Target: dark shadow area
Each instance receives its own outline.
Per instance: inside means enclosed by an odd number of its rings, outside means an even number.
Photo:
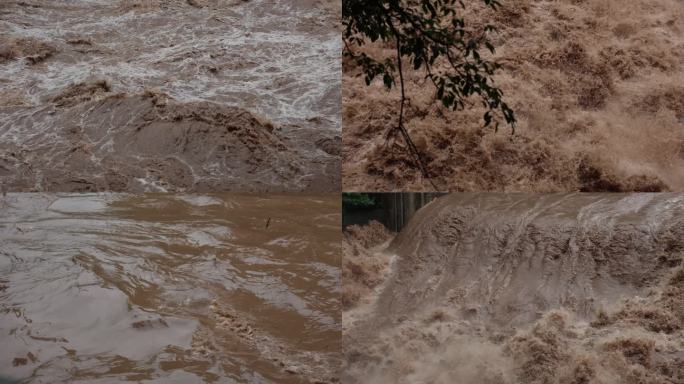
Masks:
[[[419,209],[433,200],[445,194],[446,193],[343,193],[343,230],[352,225],[364,225],[375,219],[391,231],[395,232],[399,232]]]

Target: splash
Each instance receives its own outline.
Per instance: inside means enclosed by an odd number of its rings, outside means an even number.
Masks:
[[[344,382],[367,381],[393,383],[427,382],[500,383],[679,383],[684,377],[681,348],[684,342],[682,302],[684,199],[681,195],[609,194],[535,195],[457,194],[439,198],[418,212],[406,228],[385,247],[369,251],[381,258],[395,256],[396,261],[377,291],[368,291],[360,306],[343,312]]]
[[[405,122],[438,188],[451,191],[507,191],[540,192],[592,191],[598,192],[679,190],[684,187],[684,158],[681,150],[684,139],[683,79],[684,3],[675,0],[583,1],[568,0],[554,1],[506,0],[500,13],[491,13],[470,2],[464,13],[469,28],[477,29],[491,22],[500,30],[493,37],[497,52],[495,57],[503,66],[495,80],[516,113],[519,123],[514,137],[503,126],[498,133],[482,127],[482,112],[477,103],[460,112],[448,111],[434,103],[434,90],[422,73],[407,73],[409,99]],[[395,91],[387,93],[380,81],[366,87],[358,68],[348,61],[344,64],[343,95],[344,140],[343,179],[344,189],[351,191],[430,191],[435,189],[417,171],[400,143],[386,145],[383,133],[396,123],[399,94]],[[366,49],[376,57],[390,57],[395,50],[390,46],[371,44]]]
[[[373,250],[386,246],[392,235],[382,224],[376,221],[364,226],[353,225],[346,228],[344,240],[344,261],[342,267],[343,290],[342,295],[342,304],[344,309],[348,309],[358,304],[361,299],[368,296],[370,292],[378,287],[385,278],[391,261],[390,257],[380,257]]]
[[[0,173],[27,180],[6,186],[14,190],[43,191],[136,190],[202,191],[216,179],[232,180],[231,190],[316,190],[315,185],[328,185],[331,190],[339,190],[339,178],[332,170],[338,167],[340,122],[339,109],[340,86],[339,35],[336,24],[339,4],[328,1],[225,1],[221,0],[165,1],[141,0],[98,1],[8,1],[0,6],[0,83],[0,136],[3,154],[0,160]],[[71,156],[68,148],[118,147],[117,136],[133,136],[141,128],[125,124],[140,114],[125,105],[141,101],[137,98],[149,94],[161,95],[172,102],[172,107],[191,111],[182,120],[200,125],[207,116],[206,109],[215,110],[219,116],[226,108],[237,109],[253,116],[266,126],[276,127],[277,144],[259,142],[265,151],[283,151],[298,170],[287,176],[280,168],[270,175],[263,175],[255,163],[267,162],[258,153],[236,149],[241,155],[222,166],[258,175],[244,177],[245,183],[235,182],[245,175],[232,175],[216,161],[207,160],[203,171],[190,164],[194,161],[180,148],[161,152],[143,137],[138,137],[139,160],[158,164],[139,167],[135,159],[129,158],[114,166],[97,150],[84,154],[77,164],[60,164],[60,159]],[[86,181],[91,186],[66,185],[51,185],[50,177],[36,173],[49,172],[59,166],[66,166],[67,179]],[[83,131],[88,121],[97,121],[111,127],[111,135],[70,135],[71,131]],[[92,179],[92,175],[103,177],[110,169],[125,181],[123,188]],[[208,138],[225,131],[224,126],[211,127]],[[158,180],[159,166],[170,169],[162,171],[171,181]],[[199,137],[208,127],[198,127],[200,132],[185,132]],[[176,124],[175,130],[186,130],[183,124]],[[112,97],[124,100],[120,106]]]

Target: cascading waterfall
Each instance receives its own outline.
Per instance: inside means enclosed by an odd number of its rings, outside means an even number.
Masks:
[[[364,313],[345,317],[346,380],[372,377],[372,382],[555,383],[652,383],[677,383],[684,379],[682,365],[684,277],[684,196],[680,194],[562,194],[542,195],[481,193],[477,194],[455,194],[437,199],[423,208],[380,254],[390,254],[396,259],[386,281]]]

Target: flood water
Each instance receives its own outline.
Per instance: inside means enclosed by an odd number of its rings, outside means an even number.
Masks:
[[[345,255],[367,252],[366,258],[351,258],[358,265],[375,267],[373,260],[391,259],[385,281],[369,290],[366,300],[343,314],[345,362],[342,382],[463,384],[572,383],[612,384],[619,383],[684,383],[684,194],[544,194],[457,193],[438,198],[420,209],[406,227],[388,244],[365,250],[363,243],[379,232],[374,227],[356,228],[358,238],[349,243]]]
[[[217,382],[286,383],[330,382],[337,380],[341,333],[339,305],[340,225],[339,197],[333,195],[299,196],[81,194],[77,195],[8,194],[0,202],[0,375],[33,383],[85,382],[92,383],[122,382],[169,383]]]
[[[339,127],[339,106],[341,73],[339,32],[333,23],[339,5],[332,1],[307,1],[255,0],[247,1],[207,0],[113,0],[31,0],[27,1],[10,1],[0,7],[0,29],[6,38],[23,39],[19,44],[28,44],[27,38],[42,43],[55,51],[43,61],[35,64],[23,60],[13,60],[0,64],[0,76],[7,90],[14,90],[22,104],[41,105],[47,98],[72,84],[86,81],[91,78],[107,79],[115,90],[130,93],[157,89],[180,101],[206,100],[238,106],[263,115],[279,123],[291,123],[312,118],[322,118],[335,122],[328,128]]]
[[[339,190],[341,67],[339,29],[340,2],[332,0],[32,0],[0,2],[0,178],[0,190],[23,192],[158,192],[204,193],[217,191],[330,192]]]

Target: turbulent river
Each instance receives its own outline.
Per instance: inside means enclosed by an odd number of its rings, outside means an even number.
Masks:
[[[358,254],[369,253],[368,258],[348,256],[356,276],[373,276],[373,270],[363,271],[364,262],[380,259],[391,259],[387,280],[369,293],[370,299],[343,314],[345,357],[343,382],[404,383],[538,383],[555,384],[578,383],[684,383],[684,196],[680,194],[452,194],[437,199],[419,211],[389,245],[363,251],[364,236],[372,235],[371,227],[359,231],[359,239],[346,246]]]
[[[168,383],[218,382],[285,383],[329,382],[337,379],[341,333],[339,305],[340,219],[339,199],[336,195],[284,196],[112,194],[54,195],[50,194],[9,194],[0,200],[0,370],[5,377],[36,383],[78,382],[97,383],[131,382]]]
[[[0,5],[0,178],[8,191],[129,191],[312,190],[320,183],[334,189],[339,179],[341,69],[338,21],[339,3],[328,0],[181,0],[68,0],[3,1]]]
[[[10,83],[4,87],[17,91],[26,104],[39,105],[53,93],[72,84],[86,81],[91,77],[106,78],[113,88],[132,93],[154,88],[182,101],[208,100],[242,107],[280,123],[293,123],[323,117],[335,123],[330,125],[331,129],[339,128],[340,63],[339,54],[341,47],[338,30],[327,22],[334,11],[332,2],[260,0],[242,1],[179,1],[130,0],[116,1],[80,0],[74,1],[42,1],[8,2],[0,7],[2,18],[0,30],[7,36],[42,42],[52,54],[40,65],[20,60],[5,63],[0,69],[0,76]]]

